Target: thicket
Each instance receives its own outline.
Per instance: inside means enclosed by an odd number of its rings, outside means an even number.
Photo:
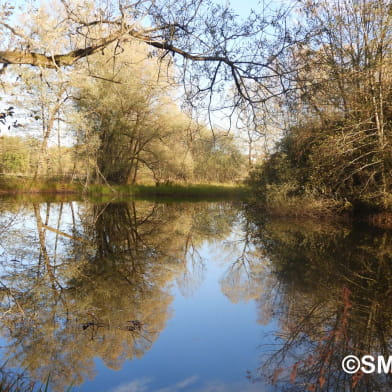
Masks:
[[[277,200],[334,200],[342,205],[388,207],[392,207],[392,72],[392,13],[386,2],[378,0],[360,2],[345,0],[331,2],[325,1],[309,2],[305,8],[304,23],[308,29],[319,33],[291,54],[291,60],[297,68],[295,93],[288,96],[285,102],[291,119],[284,135],[268,158],[252,175],[250,180],[266,202],[272,203]]]

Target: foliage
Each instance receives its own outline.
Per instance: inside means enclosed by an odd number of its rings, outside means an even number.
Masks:
[[[192,153],[195,163],[194,172],[193,176],[196,181],[223,183],[228,182],[235,182],[242,178],[245,170],[245,158],[238,148],[233,137],[218,134],[215,138],[210,134],[208,130],[203,130],[199,138],[195,140],[192,146]]]
[[[392,58],[391,15],[384,12],[388,5],[384,1],[370,0],[359,3],[352,0],[308,2],[305,8],[303,24],[307,31],[317,32],[306,44],[298,46],[290,58],[297,70],[296,90],[287,97],[287,103],[291,118],[286,134],[278,144],[276,150],[253,175],[252,180],[264,193],[268,184],[279,185],[285,184],[293,195],[311,194],[318,198],[327,198],[347,201],[354,205],[369,204],[384,206],[392,190],[392,152],[391,148],[392,134],[392,114],[390,107],[392,84],[390,69]]]
[[[199,0],[183,0],[177,3],[144,0],[131,5],[110,1],[100,6],[90,1],[74,4],[66,0],[51,2],[51,13],[45,4],[21,13],[22,23],[17,21],[15,8],[6,3],[1,8],[0,33],[4,39],[0,60],[4,65],[2,72],[16,64],[22,64],[18,72],[6,77],[6,89],[16,95],[25,88],[21,103],[29,96],[33,107],[26,109],[42,130],[41,147],[35,160],[35,174],[53,174],[72,164],[69,159],[62,160],[60,128],[65,124],[68,134],[73,133],[76,145],[71,177],[90,183],[134,184],[140,182],[160,184],[195,182],[235,182],[244,178],[245,162],[236,139],[219,132],[212,137],[189,116],[180,110],[179,83],[183,84],[186,99],[193,109],[207,108],[210,114],[219,108],[223,117],[237,116],[237,132],[247,135],[249,169],[253,166],[255,152],[260,150],[262,134],[274,132],[278,123],[286,132],[265,163],[252,174],[250,181],[268,203],[280,196],[279,205],[288,200],[333,200],[344,206],[387,208],[390,204],[392,188],[392,109],[392,44],[390,4],[385,0],[328,0],[309,1],[270,12],[266,4],[242,23],[238,21],[230,7]],[[58,134],[59,152],[55,171],[50,168],[48,147],[56,129]],[[22,158],[14,153],[3,160],[10,170],[24,170]],[[1,112],[1,121],[17,112],[13,105],[10,112]],[[12,76],[18,84],[18,90],[13,89]],[[265,145],[270,142],[272,136],[265,135]],[[294,21],[292,17],[296,11],[301,15]]]
[[[59,147],[63,129],[76,135],[77,153],[73,173],[89,182],[135,183],[148,173],[157,184],[183,181],[234,182],[244,177],[244,163],[236,141],[229,137],[206,142],[206,146],[195,147],[193,137],[198,126],[178,109],[180,102],[173,99],[172,84],[176,89],[175,96],[179,96],[179,84],[183,85],[184,98],[195,107],[211,110],[220,108],[231,118],[237,110],[246,111],[252,119],[256,113],[248,106],[259,105],[262,109],[266,98],[282,93],[282,73],[276,58],[277,47],[294,44],[295,38],[284,35],[286,10],[260,3],[260,13],[253,12],[245,21],[239,21],[230,6],[208,1],[185,0],[181,2],[143,0],[132,4],[122,1],[99,4],[89,0],[78,2],[51,0],[36,7],[28,2],[17,8],[5,1],[0,8],[0,33],[2,40],[0,61],[3,65],[0,74],[7,81],[7,90],[37,124],[28,126],[28,131],[42,131],[39,136],[41,147],[37,156],[34,176],[53,174],[48,164],[48,147],[57,133]],[[249,158],[251,162],[256,137],[247,132],[249,139]],[[274,43],[267,39],[272,26],[277,33]],[[69,102],[75,103],[80,112],[76,114],[70,107]],[[59,154],[59,172],[64,164]]]
[[[14,136],[4,136],[0,138],[0,172],[4,175],[10,176],[13,175],[20,175],[27,178],[32,178],[36,172],[36,169],[41,159],[40,154],[41,146],[41,142],[35,138]],[[52,178],[61,177],[63,181],[72,176],[75,163],[75,150],[71,147],[58,147],[52,146],[47,149],[45,161],[46,170],[45,175],[46,178]]]
[[[133,61],[129,61],[129,52],[124,50],[122,54],[115,57],[93,57],[94,63],[90,64],[89,72],[93,71],[96,77],[85,75],[79,84],[78,92],[77,109],[83,117],[83,125],[79,138],[83,153],[81,160],[88,160],[91,156],[92,171],[95,181],[116,184],[135,184],[140,177],[151,178],[156,184],[194,181],[201,182],[232,182],[241,177],[243,158],[232,137],[220,135],[214,139],[209,131],[193,122],[190,118],[180,111],[171,95],[171,78],[160,76],[158,59],[148,53],[146,47],[139,45],[132,47]]]
[[[0,140],[0,169],[1,173],[26,173],[29,163],[30,154],[29,147],[27,141],[17,137],[3,136]]]

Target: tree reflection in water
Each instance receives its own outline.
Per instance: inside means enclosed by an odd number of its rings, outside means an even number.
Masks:
[[[264,249],[269,259],[279,287],[276,293],[274,309],[279,319],[280,328],[273,343],[268,349],[263,348],[262,365],[252,377],[269,381],[280,391],[390,391],[392,387],[391,375],[377,374],[366,375],[361,373],[352,376],[342,372],[341,361],[346,355],[353,354],[360,357],[366,354],[389,356],[391,352],[392,334],[392,249],[391,232],[357,225],[351,226],[334,225],[325,223],[289,222],[271,220],[258,223],[253,234],[258,246]],[[264,299],[260,297],[260,304],[264,305]]]
[[[1,260],[0,296],[1,311],[0,328],[9,344],[4,351],[8,366],[27,370],[33,379],[45,381],[49,373],[55,389],[60,390],[71,384],[79,385],[87,378],[94,377],[94,358],[101,358],[109,368],[120,369],[125,360],[141,357],[154,344],[171,315],[172,289],[174,282],[185,296],[194,293],[205,277],[205,261],[199,252],[204,243],[214,244],[218,259],[220,253],[227,256],[223,262],[226,270],[219,282],[221,291],[233,303],[255,300],[258,306],[259,323],[277,326],[268,346],[262,346],[261,366],[250,375],[251,380],[271,383],[277,391],[388,391],[392,388],[390,375],[346,375],[341,368],[341,361],[348,353],[360,356],[367,354],[388,356],[391,350],[392,308],[390,301],[392,290],[392,244],[390,231],[324,222],[290,222],[273,219],[263,220],[258,213],[252,213],[230,203],[193,203],[161,204],[140,201],[136,202],[97,204],[88,203],[0,204]]]
[[[66,204],[24,205],[16,211],[3,214],[4,232],[2,239],[3,254],[1,280],[1,329],[10,343],[5,357],[9,358],[7,365],[27,369],[34,379],[45,380],[50,373],[52,383],[59,390],[69,385],[82,383],[85,378],[94,376],[94,357],[100,357],[110,368],[119,369],[124,360],[140,357],[153,345],[170,315],[170,304],[173,299],[169,288],[174,280],[179,279],[183,291],[193,290],[203,277],[203,261],[198,253],[198,247],[204,240],[213,241],[222,239],[229,234],[238,212],[228,203],[158,204],[147,202],[128,203],[86,204],[75,208],[75,203]],[[12,216],[20,223],[10,227],[5,216]]]

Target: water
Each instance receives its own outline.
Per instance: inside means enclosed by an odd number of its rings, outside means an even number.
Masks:
[[[388,391],[391,387],[389,377],[384,375],[362,375],[353,378],[341,370],[341,359],[348,354],[389,355],[391,344],[392,243],[391,232],[361,225],[269,219],[240,203],[229,202],[165,203],[146,201],[99,203],[86,202],[42,203],[12,203],[3,201],[0,205],[0,293],[2,315],[0,319],[2,378],[10,381],[22,372],[26,380],[35,380],[38,387],[49,377],[52,391],[66,390],[72,384],[75,391],[130,392],[146,392],[327,391]]]

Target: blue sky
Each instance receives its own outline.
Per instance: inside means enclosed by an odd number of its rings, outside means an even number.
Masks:
[[[255,10],[256,11],[260,11],[261,8],[260,3],[263,1],[257,0],[233,0],[229,1],[230,6],[237,12],[239,16],[244,17],[246,17],[249,13],[251,9]],[[277,8],[281,6],[285,1],[286,0],[270,0],[272,1],[267,2],[270,8]],[[225,0],[221,0],[219,1],[227,3],[226,2]]]
[[[249,12],[252,9],[257,10],[258,7],[259,9],[259,0],[233,0],[228,3],[242,16],[246,16]]]

